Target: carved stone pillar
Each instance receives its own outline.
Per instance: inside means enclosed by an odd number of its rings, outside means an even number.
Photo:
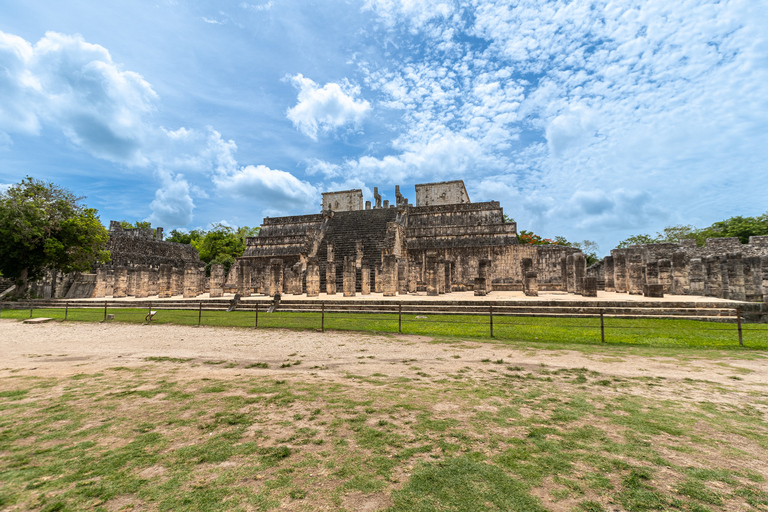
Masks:
[[[374,291],[377,293],[382,293],[383,291],[382,272],[380,263],[375,266],[374,273]]]
[[[137,298],[144,298],[148,296],[149,284],[149,272],[147,267],[139,267],[137,274],[136,287],[134,296]]]
[[[121,298],[126,297],[128,276],[128,272],[127,268],[123,267],[118,267],[115,272],[115,284],[112,297],[117,298]]]
[[[437,262],[436,270],[437,276],[437,290],[438,294],[446,294],[445,269],[445,262],[441,257]]]
[[[627,289],[628,293],[638,295],[642,294],[645,281],[643,273],[644,268],[643,267],[642,256],[639,254],[630,254],[627,259]]]
[[[174,267],[172,270],[172,287],[171,291],[173,296],[183,295],[184,285],[184,278],[185,272],[184,268],[178,267]]]
[[[618,253],[614,255],[614,287],[616,292],[621,293],[627,293],[628,290],[627,285],[627,266],[626,255],[622,253]]]
[[[586,277],[586,258],[584,254],[580,252],[573,254],[573,259],[574,293],[579,295],[583,295],[584,289],[583,279]]]
[[[371,277],[370,266],[364,263],[361,267],[361,295],[369,295],[371,292],[370,279]]]
[[[728,296],[731,300],[746,301],[744,273],[744,268],[741,253],[729,253],[727,256],[728,280]]]
[[[159,269],[158,284],[158,298],[170,298],[172,295],[172,283],[173,269],[171,265],[167,264],[162,264]]]
[[[100,266],[96,270],[96,277],[95,286],[91,296],[94,298],[101,298],[105,297],[106,283],[106,272],[105,268]]]
[[[723,284],[720,258],[716,256],[710,256],[705,259],[706,268],[705,295],[715,297],[723,297]]]
[[[658,261],[648,261],[645,266],[646,271],[645,278],[645,284],[652,285],[660,284],[659,281],[659,266]]]
[[[478,262],[478,274],[480,278],[485,280],[485,284],[484,286],[486,294],[490,293],[492,290],[491,273],[491,260],[487,259],[480,259]]]
[[[198,268],[195,263],[186,263],[184,268],[183,291],[183,298],[193,298],[198,296],[199,281]]]
[[[333,261],[326,262],[326,295],[336,295],[336,265]]]
[[[210,271],[210,275],[209,296],[212,298],[218,298],[223,296],[223,289],[225,277],[225,270],[223,264],[212,264]]]
[[[356,272],[355,259],[345,255],[343,265],[343,297],[352,297],[356,295]]]
[[[605,281],[604,290],[607,292],[615,292],[614,275],[614,261],[612,256],[605,256],[604,260],[604,269]]]
[[[436,253],[429,251],[426,256],[426,291],[428,296],[437,296],[439,293],[439,288],[437,264],[437,257]]]
[[[665,294],[671,293],[672,287],[672,262],[668,259],[662,259],[658,261],[658,284],[662,285]]]
[[[574,268],[574,254],[569,254],[566,258],[566,291],[569,293],[575,293]]]
[[[528,270],[524,273],[523,284],[523,291],[526,296],[538,296],[538,276],[537,272]]]
[[[701,296],[705,295],[705,288],[706,274],[704,265],[701,258],[691,258],[688,263],[688,293],[691,295]]]
[[[586,277],[586,276],[581,279],[582,285],[582,289],[581,294],[585,297],[597,297],[597,277]]]
[[[269,295],[273,296],[277,293],[283,294],[284,287],[283,276],[284,275],[283,268],[283,260],[279,258],[274,258],[270,260],[269,274],[270,278],[269,285]]]
[[[383,296],[396,296],[398,280],[398,272],[397,257],[393,254],[384,254],[382,260],[382,278]]]
[[[768,303],[768,255],[761,256],[762,281],[762,287],[763,301]]]
[[[682,251],[677,251],[673,253],[672,262],[672,285],[670,293],[678,295],[686,295],[690,293],[689,264],[688,257],[686,253]]]
[[[315,297],[319,296],[320,290],[320,270],[319,263],[316,257],[308,259],[307,269],[306,284],[306,292],[308,297]]]

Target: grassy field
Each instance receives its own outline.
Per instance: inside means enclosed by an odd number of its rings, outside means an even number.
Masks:
[[[668,319],[621,319],[605,318],[605,344],[616,345],[658,347],[662,348],[701,347],[717,349],[768,350],[768,324],[745,324],[743,328],[744,347],[739,346],[736,324]],[[498,340],[520,341],[534,343],[601,344],[600,318],[551,318],[494,316],[494,338]],[[485,316],[461,315],[430,315],[420,318],[412,314],[402,316],[402,332],[406,334],[423,335],[450,339],[463,338],[486,339],[490,337],[489,317]],[[385,333],[398,333],[398,314],[371,314],[325,313],[325,329]],[[317,329],[321,328],[321,315],[317,313],[294,313],[278,312],[270,314],[261,312],[258,317],[258,328]],[[232,312],[204,310],[200,318],[201,325],[253,328],[256,322],[255,312],[239,311]],[[198,310],[159,310],[151,322],[161,324],[198,325]],[[107,312],[116,316],[114,321],[137,323],[144,322],[148,311],[144,309],[112,309]],[[103,321],[104,309],[71,309],[67,313],[67,320],[92,322]],[[49,317],[63,321],[66,312],[62,309],[37,309],[32,312],[34,317]],[[30,310],[1,310],[0,317],[22,319],[30,317]]]
[[[267,363],[238,368],[236,377],[186,377],[193,368],[189,359],[159,356],[146,359],[143,367],[119,367],[56,378],[13,376],[0,378],[0,508],[11,510],[253,510],[526,511],[561,510],[578,512],[676,510],[694,512],[722,510],[768,510],[766,459],[768,455],[767,392],[752,393],[748,403],[722,400],[738,389],[690,379],[673,382],[658,377],[620,378],[582,369],[520,368],[501,361],[484,362],[481,368],[467,366],[454,374],[434,376],[419,372],[412,378],[349,374],[338,382],[319,383],[314,377],[323,371],[277,379],[263,375]],[[225,360],[208,362],[213,376],[216,369],[234,366]]]

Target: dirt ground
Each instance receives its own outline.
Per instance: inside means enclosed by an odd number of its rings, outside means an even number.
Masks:
[[[385,373],[394,377],[411,373],[406,366],[391,363],[409,360],[431,374],[449,374],[468,367],[481,370],[489,360],[523,367],[582,368],[618,377],[661,377],[672,380],[695,379],[735,387],[731,397],[752,391],[766,392],[768,384],[768,357],[752,357],[738,360],[738,354],[729,354],[727,359],[635,356],[607,349],[599,352],[512,347],[499,343],[462,342],[449,344],[431,342],[429,337],[359,333],[272,330],[184,326],[82,323],[48,323],[33,325],[8,319],[0,321],[0,349],[3,355],[0,364],[0,377],[12,374],[59,377],[85,372],[94,372],[116,366],[144,366],[150,356],[192,359],[185,377],[192,379],[203,377],[234,378],[249,364],[266,363],[270,366],[260,374],[283,378],[290,376],[327,381],[341,381],[347,374],[366,375]],[[202,365],[204,361],[225,360],[227,365]],[[297,361],[302,364],[281,368],[281,364]],[[664,389],[654,388],[652,393],[664,395]]]

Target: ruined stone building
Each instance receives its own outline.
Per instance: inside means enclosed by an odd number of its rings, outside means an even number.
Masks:
[[[576,249],[554,245],[519,245],[517,239],[516,223],[504,221],[503,211],[497,201],[471,203],[462,180],[416,185],[416,204],[410,204],[397,187],[395,205],[383,200],[374,188],[374,201],[363,201],[362,189],[323,193],[321,213],[264,219],[259,236],[248,238],[246,251],[231,271],[227,282],[245,297],[251,293],[310,295],[342,293],[346,296],[380,291],[386,296],[422,292],[432,295],[468,290],[482,296],[492,290],[524,290],[532,295],[538,290],[576,290],[580,285],[569,286],[568,274],[584,277],[586,268],[582,254]]]
[[[768,236],[751,236],[748,244],[741,244],[738,238],[709,238],[704,247],[698,247],[694,240],[682,240],[678,243],[670,243],[635,245],[621,249],[615,249],[600,264],[590,269],[590,274],[603,281],[605,290],[650,296],[660,296],[664,294],[709,296],[735,300],[755,302],[768,301]]]
[[[163,241],[163,228],[158,227],[153,234],[153,229],[123,229],[119,222],[111,221],[106,249],[110,251],[111,259],[109,263],[95,266],[92,273],[58,274],[53,270],[31,290],[42,298],[88,298],[111,297],[117,298],[131,296],[138,298],[152,296],[169,297],[175,295],[194,297],[202,293],[206,286],[204,264],[199,258],[197,250],[190,245]],[[223,268],[219,271],[223,282]]]

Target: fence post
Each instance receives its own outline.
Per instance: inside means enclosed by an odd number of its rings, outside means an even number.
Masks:
[[[398,333],[401,334],[402,334],[402,304],[399,304],[398,313],[399,318],[398,319]]]
[[[741,318],[741,313],[740,308],[736,308],[737,320],[738,337],[739,341],[739,345],[743,347],[742,327]]]
[[[494,337],[493,326],[493,306],[489,304],[489,310],[490,330],[490,337]]]
[[[199,302],[198,321],[198,325],[196,326],[200,327],[201,323],[202,311],[202,302]]]
[[[103,322],[106,322],[107,316],[107,303],[105,300],[104,307],[104,311]]]
[[[600,320],[601,336],[601,340],[604,344],[605,340],[604,321],[604,312],[602,309],[600,312]]]
[[[66,302],[65,305],[65,314],[64,321],[66,321],[68,317],[68,302]]]
[[[33,314],[33,304],[30,304],[30,317],[28,318],[32,318]]]
[[[321,332],[324,332],[324,303],[325,302],[321,303]]]
[[[258,318],[259,306],[258,302],[256,302],[255,307],[255,319],[254,328],[255,330],[258,326]]]
[[[151,301],[150,300],[148,307],[148,323],[151,323],[152,319]]]

